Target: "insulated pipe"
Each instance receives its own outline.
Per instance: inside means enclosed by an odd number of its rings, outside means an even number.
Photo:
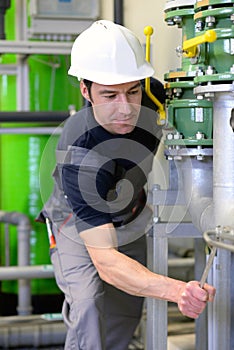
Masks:
[[[218,226],[227,226],[234,227],[234,135],[230,121],[233,112],[233,105],[234,85],[224,85],[203,86],[194,89],[199,94],[209,93],[213,98],[213,172],[210,159],[205,157],[202,161],[190,160],[182,160],[181,163],[177,162],[179,171],[181,171],[184,187],[185,197],[194,225],[202,232],[210,230]]]
[[[214,125],[213,138],[214,156],[213,160],[214,166],[214,185],[213,183],[214,191],[213,199],[214,203],[214,223],[215,227],[220,226],[221,230],[224,227],[230,227],[230,230],[234,228],[234,134],[230,123],[230,119],[233,107],[234,93],[234,85],[223,84],[209,87],[214,90],[214,111],[213,115]],[[232,329],[234,320],[233,299],[234,288],[233,279],[233,256],[230,251],[222,249],[218,249],[216,263],[214,266],[214,282],[217,290],[214,302],[210,306],[211,320],[211,331],[209,335],[212,350],[216,350],[223,349],[232,350],[234,345],[234,341]]]
[[[30,222],[27,216],[23,214],[16,212],[10,212],[0,211],[0,222],[11,224],[17,226],[18,236],[18,266],[28,266],[30,263],[30,237],[31,227]],[[23,279],[19,279],[18,284],[19,288],[18,299],[18,305],[17,310],[20,315],[25,315],[30,314],[32,309],[31,304],[31,294],[30,281]]]
[[[234,227],[234,134],[229,121],[232,115],[234,95],[234,85],[233,90],[228,92],[224,91],[216,92],[214,100],[214,111],[213,115],[214,123],[213,141],[214,153],[214,157],[213,161],[214,165],[214,206],[215,226],[227,226]]]
[[[194,89],[195,94],[213,99],[213,200],[207,203],[206,207],[201,205],[204,196],[201,191],[201,199],[197,198],[198,202],[197,206],[190,207],[190,212],[192,217],[192,221],[199,221],[202,232],[213,230],[217,227],[223,228],[228,227],[233,231],[234,225],[234,135],[231,120],[232,121],[234,89],[234,84],[209,84],[202,86],[198,86]],[[233,321],[233,315],[232,298],[234,287],[232,282],[233,272],[233,259],[230,251],[223,249],[218,249],[216,260],[213,269],[213,281],[211,281],[216,287],[217,290],[214,302],[209,307],[209,349],[218,350],[222,348],[229,349],[233,349],[233,338],[231,332]],[[187,191],[185,183],[185,193]],[[192,181],[196,181],[195,177]],[[196,199],[192,196],[192,200]]]
[[[213,168],[212,161],[211,157],[207,157],[200,161],[195,158],[182,157],[184,158],[176,163],[176,165],[178,170],[179,178],[181,181],[180,185],[184,192],[185,201],[192,219],[193,224],[197,227],[197,229],[201,232],[214,228],[214,221],[213,214],[214,216],[213,199]]]

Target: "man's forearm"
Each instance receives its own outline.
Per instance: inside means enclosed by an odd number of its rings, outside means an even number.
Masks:
[[[175,280],[164,276],[155,274],[136,261],[111,248],[103,249],[101,252],[94,248],[88,248],[89,253],[96,267],[101,279],[130,294],[139,296],[159,298],[170,301],[177,302],[180,291],[184,286],[184,282]]]
[[[197,318],[206,306],[206,301],[212,301],[215,294],[215,288],[206,284],[203,289],[199,287],[199,282],[193,281],[187,283],[154,273],[135,260],[121,253],[115,249],[117,241],[115,235],[115,231],[112,224],[107,224],[96,228],[92,229],[87,232],[82,232],[81,234],[93,263],[97,270],[101,279],[106,282],[127,293],[138,296],[157,298],[177,303],[180,311],[185,315],[192,318]]]

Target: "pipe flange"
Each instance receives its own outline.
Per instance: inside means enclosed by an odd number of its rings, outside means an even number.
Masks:
[[[167,1],[166,6],[165,4],[164,10],[167,11],[171,9],[175,9],[182,8],[186,7],[186,8],[190,6],[192,7],[194,6],[196,1],[194,0],[170,0],[172,1]]]
[[[215,93],[226,92],[234,92],[234,83],[230,84],[216,84],[212,85],[208,84],[209,85],[198,86],[194,88],[194,94],[197,95],[204,95],[207,97],[213,97],[211,96]]]

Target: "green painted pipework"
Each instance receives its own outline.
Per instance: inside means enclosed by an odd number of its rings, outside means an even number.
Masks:
[[[198,0],[194,5],[194,7],[195,11],[206,8],[216,6],[222,7],[220,5],[228,6],[234,3],[234,1],[232,0]]]
[[[41,159],[50,137],[49,135],[40,135],[36,134],[27,135],[19,134],[1,135],[0,140],[0,183],[1,189],[0,202],[2,210],[11,211],[17,211],[25,214],[31,219],[32,229],[30,239],[30,265],[50,264],[48,237],[45,225],[35,222],[35,218],[43,205],[41,194],[39,174],[40,174]],[[69,109],[69,105],[73,105],[77,111],[82,105],[82,99],[77,85],[72,84],[67,74],[70,60],[69,56],[39,55],[33,55],[28,58],[30,95],[29,96],[30,111],[64,111]],[[16,76],[1,75],[0,80],[0,108],[4,111],[13,111],[17,109],[16,104],[17,95],[16,86]],[[60,293],[54,279],[36,279],[31,281],[32,295],[53,294]],[[11,2],[11,7],[6,14],[6,32],[7,40],[15,40],[15,1]],[[10,226],[10,265],[17,265],[17,232],[15,227]],[[54,147],[49,156],[48,163],[46,170],[48,178],[46,190],[48,196],[52,189],[52,181],[49,181],[55,163],[54,150],[59,136],[53,136]],[[3,281],[0,290],[5,293],[17,293],[17,283],[13,281]],[[5,245],[3,230],[3,225],[1,225],[1,239],[0,243],[1,259],[1,264],[4,265]],[[7,54],[1,57],[2,64],[16,63],[16,55]],[[26,127],[33,124],[10,124],[14,127]],[[38,123],[32,125],[38,128],[45,125]],[[10,126],[5,124],[1,127]]]
[[[199,22],[204,24],[202,26],[204,30],[197,32],[197,36],[203,34],[205,30],[208,30],[207,26],[212,26],[212,29],[216,32],[217,36],[217,40],[212,43],[205,46],[205,50],[201,52],[201,56],[206,65],[214,67],[215,71],[217,74],[226,72],[230,72],[230,70],[233,66],[234,62],[233,57],[233,51],[234,29],[233,21],[232,19],[234,15],[234,7],[227,7],[231,5],[226,4],[225,7],[216,7],[203,10],[199,12],[196,12],[194,18],[196,23]],[[231,2],[234,4],[234,1]]]
[[[230,83],[234,80],[233,48],[234,28],[233,21],[234,9],[233,7],[234,1],[198,0],[192,9],[186,7],[186,1],[183,9],[181,3],[179,8],[175,10],[175,5],[172,1],[172,10],[167,8],[165,15],[165,19],[169,25],[179,23],[178,25],[182,30],[182,41],[204,34],[207,30],[212,28],[217,35],[217,39],[213,42],[200,44],[197,49],[198,55],[193,58],[182,58],[181,67],[175,71],[165,74],[165,86],[167,97],[167,106],[168,124],[178,132],[177,138],[166,139],[165,144],[171,146],[212,146],[212,127],[213,123],[212,112],[212,102],[207,100],[196,99],[193,90],[197,85],[227,82]],[[190,15],[193,10],[194,16]]]
[[[30,218],[32,227],[30,238],[30,265],[46,264],[50,263],[48,251],[48,242],[46,230],[44,226],[34,221],[37,214],[42,205],[38,175],[39,173],[41,155],[48,140],[48,135],[35,135],[2,135],[2,163],[1,172],[1,186],[2,208],[7,211],[17,211],[25,214]],[[31,280],[32,294],[53,294],[59,292],[54,280],[41,280]],[[17,232],[15,227],[10,226],[10,265],[17,265]],[[5,281],[2,285],[2,292],[9,293],[17,293],[17,283]],[[48,176],[52,171],[51,167],[53,158],[48,164]],[[18,126],[15,123],[14,127]],[[50,190],[47,186],[49,192]]]
[[[204,135],[204,139],[206,139],[208,144],[212,145],[212,102],[206,100],[188,99],[179,99],[171,101],[168,107],[168,119],[169,125],[174,127],[176,131],[180,133],[183,138],[180,144],[184,144],[189,145],[191,140],[192,145],[196,139],[196,134],[200,133]],[[199,145],[199,140],[197,140],[197,144]]]
[[[181,52],[182,58],[181,63],[181,67],[174,71],[170,71],[164,75],[167,98],[166,104],[167,110],[168,126],[178,133],[176,137],[169,138],[165,140],[165,145],[175,147],[196,146],[213,146],[212,133],[213,123],[212,116],[213,110],[211,101],[203,100],[197,100],[193,92],[195,85],[196,87],[195,79],[203,73],[207,64],[205,54],[206,48],[206,44],[202,44],[199,49],[200,56],[195,59],[191,59],[187,57]],[[182,29],[182,43],[185,41],[195,37],[194,6],[188,8],[185,1],[184,7],[176,9],[172,1],[173,10],[167,10],[165,14],[165,20],[170,24],[177,22],[181,23],[177,26]]]
[[[5,75],[0,75],[0,110],[10,110],[8,111],[16,110],[16,76],[4,74]],[[13,40],[15,37],[15,26],[14,21],[15,5],[13,1],[10,8],[6,11],[5,20],[5,31],[7,32],[7,36],[8,40]],[[0,186],[1,190],[0,199],[0,208],[5,209],[3,190],[4,190],[3,185],[4,184],[2,171],[4,168],[4,141],[2,137],[0,137]],[[1,250],[0,259],[0,265],[5,265],[4,255],[5,257],[5,244],[3,238],[4,236],[3,225],[0,225],[0,252]],[[0,64],[16,64],[16,55],[5,54],[0,56]]]
[[[184,41],[194,37],[195,33],[195,26],[193,16],[194,18],[194,10],[193,6],[189,7],[182,7],[178,9],[169,9],[165,11],[164,20],[170,25],[174,24],[173,25],[177,24],[178,28],[182,29],[182,41]],[[181,70],[186,71],[194,71],[196,68],[196,66],[191,64],[191,62],[189,58],[182,56]]]
[[[171,71],[168,73],[164,74],[165,85],[164,85],[169,99],[179,99],[177,98],[186,99],[191,99],[195,98],[194,93],[193,95],[193,90],[195,86],[194,81],[195,73],[196,72],[192,71],[187,72],[182,70],[179,70],[175,71]]]

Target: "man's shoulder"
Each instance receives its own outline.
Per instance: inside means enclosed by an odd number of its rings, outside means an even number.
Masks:
[[[88,109],[84,108],[83,108],[77,112],[69,117],[64,124],[62,132],[60,137],[59,144],[59,148],[61,148],[66,149],[68,145],[72,145],[87,132],[88,128],[88,121],[89,113]]]
[[[79,124],[79,126],[86,125],[87,121],[88,114],[88,110],[85,108],[83,108],[78,111],[70,116],[65,122],[64,126],[64,130],[69,129],[73,128],[71,127],[77,127]]]

